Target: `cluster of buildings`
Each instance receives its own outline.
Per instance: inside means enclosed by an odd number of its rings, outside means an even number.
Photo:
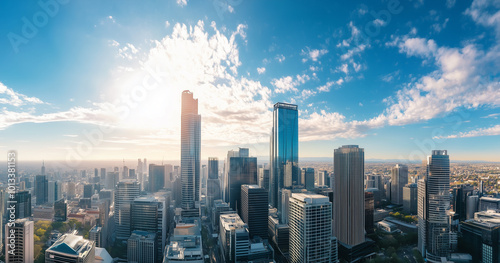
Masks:
[[[133,262],[138,263],[165,262],[266,262],[358,262],[375,257],[375,242],[366,236],[374,232],[376,222],[380,229],[392,233],[399,229],[418,233],[418,251],[430,262],[477,262],[500,262],[500,199],[484,195],[482,190],[469,185],[450,186],[450,161],[446,150],[434,150],[422,166],[412,175],[407,165],[399,164],[390,167],[387,175],[376,170],[365,172],[364,149],[354,145],[345,145],[333,150],[333,169],[306,167],[299,167],[298,106],[293,104],[275,103],[273,111],[273,125],[271,130],[269,163],[259,164],[256,157],[252,157],[248,148],[228,151],[225,161],[210,156],[206,165],[201,165],[201,116],[198,112],[198,102],[188,90],[182,94],[180,166],[148,164],[146,159],[138,159],[137,169],[123,168],[83,170],[74,178],[62,180],[46,174],[44,164],[40,175],[20,177],[15,195],[15,226],[4,226],[4,251],[6,262],[34,262],[34,222],[40,220],[63,222],[74,220],[91,227],[87,239],[73,229],[66,233],[52,233],[45,254],[45,262]],[[418,217],[418,223],[406,223],[388,216],[391,208]],[[117,246],[127,247],[113,260],[106,249]],[[10,242],[16,243],[16,253],[8,254]],[[6,207],[2,207],[3,221],[7,220]],[[2,205],[6,205],[7,196],[4,191]],[[14,230],[15,236],[8,235]]]

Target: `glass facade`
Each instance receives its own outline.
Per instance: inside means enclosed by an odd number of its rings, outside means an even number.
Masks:
[[[231,157],[228,177],[229,183],[229,200],[230,206],[234,211],[238,211],[241,216],[241,186],[245,184],[257,184],[257,157]]]
[[[199,208],[195,206],[199,202],[200,194],[200,157],[201,147],[200,143],[201,139],[201,115],[198,114],[198,99],[193,99],[193,93],[187,90],[182,92],[181,130],[181,178],[182,196],[181,207],[185,216],[199,216]]]
[[[280,191],[285,185],[285,178],[291,178],[291,184],[300,184],[299,180],[298,153],[298,106],[296,105],[284,103],[277,103],[274,105],[273,118],[273,125],[271,137],[270,161],[271,165],[270,170],[270,203],[279,210],[279,206],[281,198],[279,195]]]

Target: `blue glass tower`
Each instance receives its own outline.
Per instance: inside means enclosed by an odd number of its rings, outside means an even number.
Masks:
[[[273,118],[273,126],[271,136],[270,163],[270,172],[271,176],[270,185],[270,202],[274,207],[279,209],[278,205],[281,199],[280,192],[282,188],[291,186],[291,184],[299,184],[298,180],[299,176],[298,159],[298,105],[283,103],[277,103],[274,105]]]

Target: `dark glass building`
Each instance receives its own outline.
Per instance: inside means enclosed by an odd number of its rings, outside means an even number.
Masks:
[[[267,239],[268,225],[268,193],[266,189],[262,188],[257,185],[241,185],[241,217],[246,224],[248,224],[249,230],[250,238],[255,238],[253,237],[258,236],[263,239]]]
[[[182,195],[181,206],[184,216],[199,216],[200,184],[201,184],[200,175],[201,132],[201,115],[198,114],[198,99],[193,99],[193,93],[185,89],[182,94],[181,127],[181,177]]]
[[[44,204],[48,202],[48,181],[45,175],[36,175],[35,180],[35,189],[36,205],[40,205]]]
[[[149,186],[149,191],[152,193],[159,191],[159,190],[164,188],[165,182],[165,174],[166,170],[164,165],[160,165],[150,164],[149,167],[149,180],[148,178]]]
[[[257,157],[230,157],[230,165],[228,175],[228,186],[229,192],[228,194],[230,207],[241,215],[241,185],[248,184],[252,185],[257,184]]]
[[[67,219],[67,203],[66,203],[64,198],[59,199],[61,200],[57,200],[54,204],[54,221],[57,222],[65,222]]]
[[[312,190],[316,187],[314,186],[315,180],[315,172],[314,168],[304,168],[302,169],[305,182],[305,186],[307,190]]]
[[[270,164],[270,203],[280,211],[281,197],[279,194],[281,189],[285,187],[285,178],[289,178],[288,183],[295,184],[299,184],[298,151],[298,106],[296,105],[284,103],[277,103],[274,105],[273,118],[273,125],[271,135]]]
[[[31,206],[32,205],[31,200],[31,194],[27,191],[20,191],[16,193],[15,194],[15,199],[14,197],[16,203],[15,210],[15,218],[18,219],[30,217],[32,215],[32,211]]]
[[[85,184],[84,187],[84,196],[82,197],[87,198],[91,198],[94,193],[94,185],[92,184]]]

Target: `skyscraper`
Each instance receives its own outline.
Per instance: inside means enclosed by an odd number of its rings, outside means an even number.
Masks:
[[[40,205],[44,204],[48,202],[48,181],[45,175],[37,175],[35,178],[35,187],[36,205]]]
[[[364,149],[360,148],[356,145],[345,145],[334,150],[334,186],[335,190],[334,205],[334,234],[338,239],[339,243],[343,243],[353,247],[365,241],[364,234],[365,220],[364,211]]]
[[[219,173],[218,162],[218,158],[214,157],[209,157],[208,160],[208,170],[207,191],[207,201],[208,207],[212,207],[213,205],[213,201],[221,198],[221,190],[220,183],[218,175]]]
[[[44,160],[42,163],[41,171],[41,175],[46,175],[46,169],[44,165]]]
[[[163,250],[166,244],[165,241],[167,237],[166,235],[168,227],[166,223],[167,217],[167,211],[165,208],[165,199],[161,200],[157,199],[153,196],[141,196],[143,197],[138,197],[131,203],[131,231],[139,230],[154,233],[156,233],[156,243],[158,258],[162,258]]]
[[[286,170],[286,165],[291,167],[287,170],[292,173],[290,177],[292,182],[298,183],[299,174],[298,161],[298,106],[296,105],[284,103],[277,103],[274,105],[273,116],[273,125],[271,135],[270,164],[270,202],[272,206],[279,209],[280,199],[281,201],[280,190],[285,186]]]
[[[248,184],[252,185],[257,184],[257,157],[248,157],[248,148],[240,148],[240,150],[243,154],[236,157],[230,157],[229,164],[229,170],[227,178],[228,186],[227,185],[228,192],[227,196],[231,208],[236,211],[241,215],[241,185]]]
[[[268,193],[265,189],[260,187],[257,185],[241,185],[241,217],[244,222],[248,224],[250,237],[258,236],[263,239],[267,239],[268,223]]]
[[[149,192],[153,193],[156,192],[161,189],[164,188],[165,182],[165,176],[166,170],[164,165],[160,165],[150,164],[149,167]]]
[[[302,169],[303,173],[305,182],[305,186],[307,190],[312,190],[316,187],[314,186],[315,180],[315,172],[314,168],[304,168]]]
[[[29,217],[32,215],[32,211],[31,206],[32,205],[31,200],[31,194],[27,191],[20,191],[16,193],[15,194],[14,201],[16,202],[15,211],[15,218],[18,219]]]
[[[408,185],[408,167],[405,165],[400,164],[396,164],[391,170],[391,203],[399,205],[403,205],[403,188],[407,183]]]
[[[139,195],[140,191],[140,186],[138,182],[134,180],[123,180],[118,183],[115,190],[115,194],[114,201],[115,199],[114,209],[115,213],[114,213],[116,232],[116,238],[119,239],[124,240],[128,239],[130,235],[131,207],[131,202]]]
[[[408,184],[404,187],[403,188],[403,211],[408,214],[411,214],[416,215],[418,211],[417,208],[418,201],[417,195],[418,197],[418,188],[417,184],[413,183],[415,184]]]
[[[153,263],[158,261],[156,237],[156,233],[151,233],[144,231],[133,231],[127,242],[127,258],[128,262],[145,263]]]
[[[299,194],[293,193],[290,199],[290,217],[289,221],[290,231],[290,263],[297,263],[313,262],[318,263],[328,263],[332,262],[332,225],[331,221],[332,205],[327,197],[323,195],[311,194]]]
[[[67,219],[67,211],[68,211],[67,207],[67,203],[66,203],[64,198],[62,198],[54,202],[54,216],[53,221],[58,222],[65,222]]]
[[[419,235],[419,241],[418,245],[422,255],[432,262],[441,262],[441,258],[448,258],[450,251],[450,230],[449,219],[447,213],[450,203],[449,188],[450,190],[450,161],[446,150],[433,150],[432,155],[427,157],[427,177],[418,181],[418,205]]]
[[[5,224],[5,259],[7,263],[30,263],[34,262],[34,222],[27,219],[16,219],[13,225],[9,227],[9,224]],[[12,240],[10,234],[11,229],[14,233],[14,237]],[[14,244],[13,248],[8,244]],[[12,250],[14,252],[13,254],[8,252]]]
[[[200,163],[201,141],[201,115],[198,114],[198,99],[193,99],[193,93],[185,89],[182,94],[181,128],[181,173],[182,195],[181,207],[183,210],[183,215],[190,216],[199,216],[200,183]]]

